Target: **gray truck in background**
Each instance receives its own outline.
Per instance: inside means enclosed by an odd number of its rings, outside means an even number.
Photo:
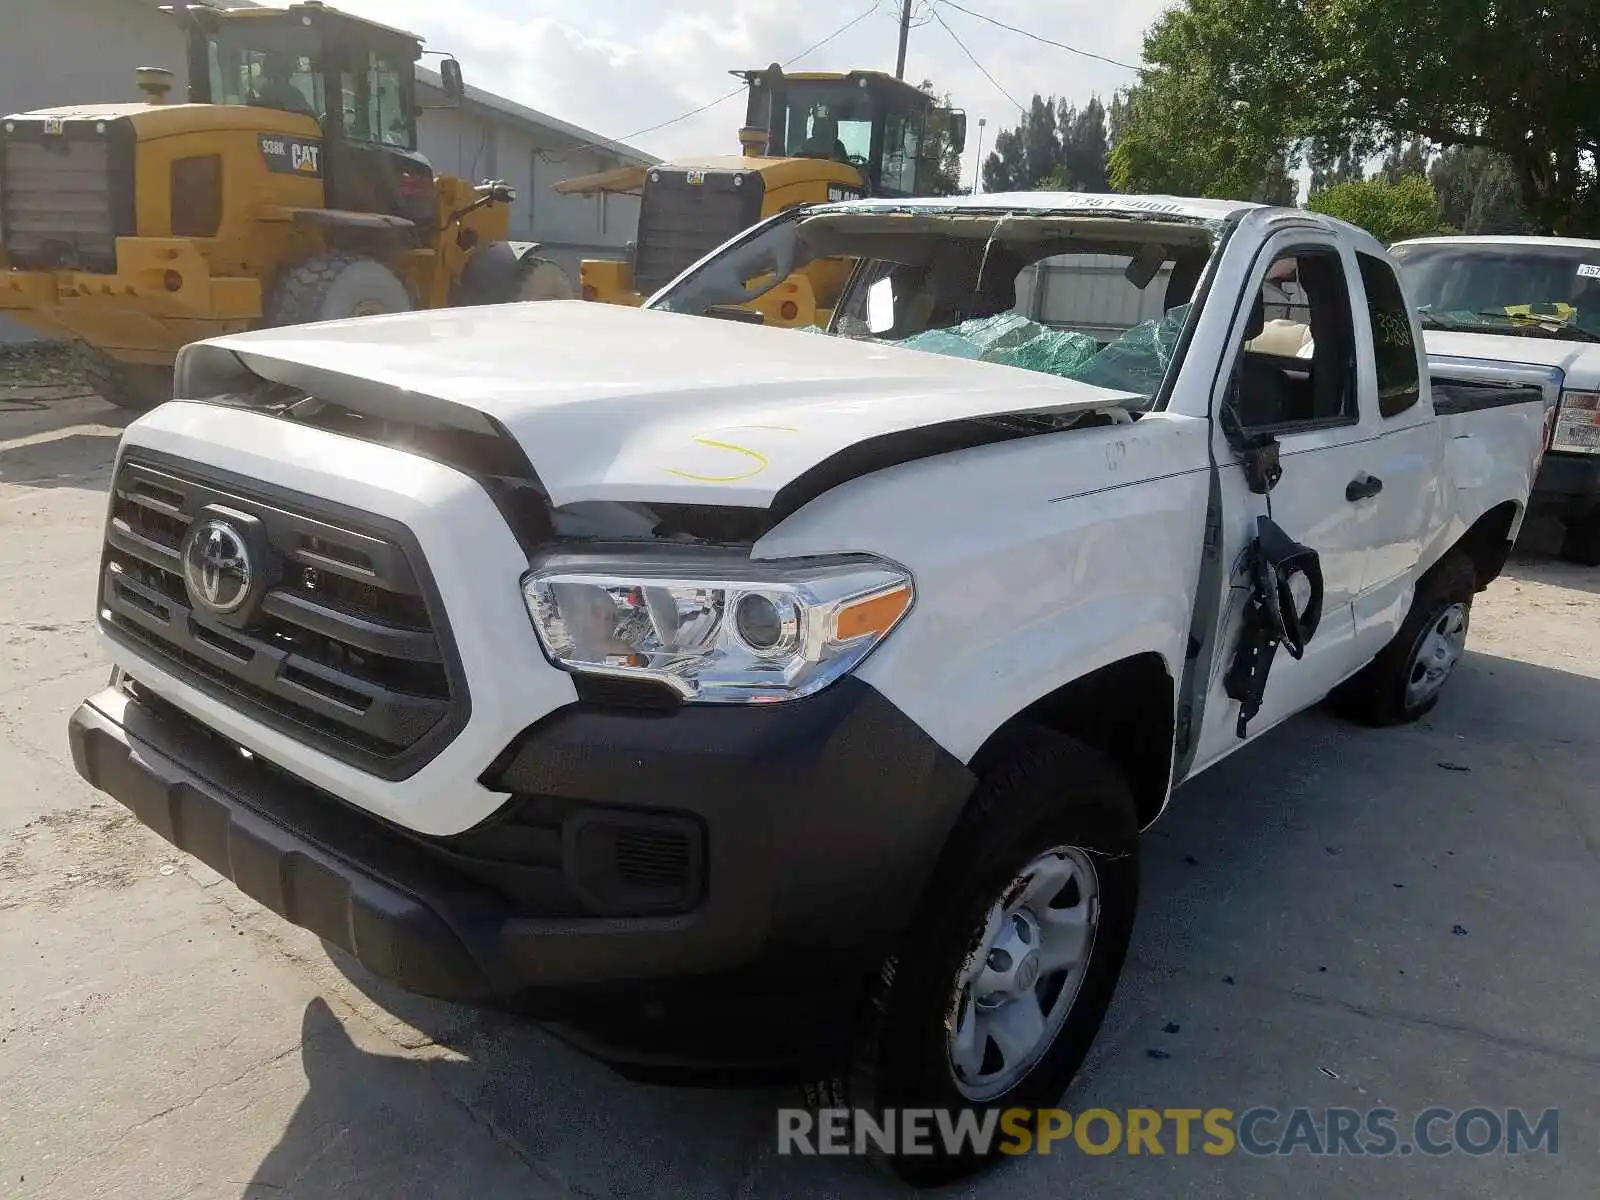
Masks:
[[[1554,515],[1565,527],[1560,555],[1569,562],[1600,567],[1600,241],[1534,236],[1459,236],[1407,240],[1391,247],[1412,302],[1419,308],[1430,363],[1437,374],[1463,365],[1480,374],[1485,364],[1499,364],[1525,380],[1531,372],[1559,397],[1550,439],[1530,504],[1530,515]]]

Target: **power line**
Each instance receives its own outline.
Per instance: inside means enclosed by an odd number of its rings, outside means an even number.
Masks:
[[[935,7],[932,11],[934,18],[946,31],[973,64],[1001,94],[1005,96],[1020,112],[1026,114],[1028,110],[1011,95],[982,64],[948,24]]]
[[[631,132],[614,139],[577,145],[555,156],[537,152],[542,161],[557,165],[567,161],[570,156],[620,143],[669,127],[700,114],[746,92],[747,85],[742,84],[730,91],[697,107],[654,125]],[[784,67],[790,66],[843,34],[878,11],[880,7],[878,0],[874,0],[872,6],[823,38],[782,63]]]
[[[967,15],[1041,43],[1127,70],[1140,71],[1144,68],[1079,48],[1009,24],[987,15],[965,7],[953,0],[935,0]]]
[[[879,11],[880,5],[875,2],[872,6],[824,38],[781,64],[786,67],[791,65],[832,41],[856,25]]]
[[[660,123],[625,135],[615,140],[625,142],[648,133],[654,132],[695,116],[746,91],[746,86],[742,85],[719,97],[687,112]],[[872,6],[828,35],[782,63],[784,67],[790,66],[839,37],[857,24],[879,11],[879,4],[875,1]]]

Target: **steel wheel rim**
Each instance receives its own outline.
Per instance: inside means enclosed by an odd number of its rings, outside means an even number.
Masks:
[[[1406,683],[1405,699],[1408,708],[1415,708],[1425,703],[1438,693],[1464,654],[1469,622],[1468,607],[1457,601],[1438,612],[1420,635],[1411,657]]]
[[[1006,1093],[1031,1072],[1054,1042],[1076,1002],[1092,954],[1101,912],[1099,880],[1089,853],[1077,846],[1057,846],[1035,857],[1006,887],[990,908],[956,977],[945,1023],[949,1066],[956,1089],[969,1101],[981,1103]]]

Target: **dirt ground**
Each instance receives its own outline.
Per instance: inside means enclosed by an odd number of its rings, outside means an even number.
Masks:
[[[28,389],[0,387],[0,961],[0,1195],[65,1200],[201,1197],[871,1197],[899,1189],[862,1163],[777,1157],[773,1091],[682,1091],[627,1084],[524,1023],[393,994],[175,852],[78,779],[68,759],[64,725],[73,706],[106,678],[90,613],[117,414],[59,377],[31,376]],[[1148,838],[1145,892],[1129,968],[1093,1055],[1066,1102],[1072,1108],[1384,1105],[1411,1115],[1429,1106],[1560,1109],[1559,1153],[1421,1158],[1089,1157],[1070,1151],[1010,1163],[952,1194],[1236,1197],[1503,1196],[1593,1198],[1600,1167],[1595,1131],[1600,1113],[1600,803],[1596,716],[1600,711],[1600,574],[1555,563],[1537,532],[1475,608],[1470,656],[1436,713],[1415,728],[1357,731],[1317,712],[1298,718],[1185,788]]]

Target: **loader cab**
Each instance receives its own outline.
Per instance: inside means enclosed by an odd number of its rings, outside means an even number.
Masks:
[[[753,132],[749,144],[765,156],[816,158],[848,163],[860,173],[869,195],[895,197],[926,194],[933,157],[935,124],[941,124],[957,154],[965,148],[965,114],[938,107],[926,92],[890,75],[874,71],[787,74],[776,64],[764,70],[734,72],[748,83],[746,129]]]
[[[416,62],[423,50],[417,36],[349,15],[322,4],[307,1],[284,10],[264,8],[224,10],[198,5],[175,5],[169,9],[187,26],[191,102],[256,107],[315,120],[320,138],[263,136],[262,153],[269,170],[322,178],[327,208],[403,218],[430,232],[437,221],[433,170],[417,150]],[[451,59],[444,74],[448,98],[460,99],[460,71]],[[285,122],[286,135],[295,123]]]

